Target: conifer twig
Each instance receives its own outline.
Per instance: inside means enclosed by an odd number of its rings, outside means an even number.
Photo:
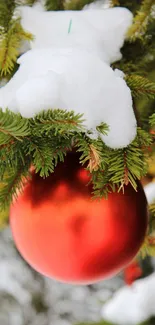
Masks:
[[[135,17],[132,25],[129,29],[127,35],[127,39],[132,42],[139,38],[142,39],[142,37],[145,33],[147,29],[148,23],[150,19],[152,7],[155,3],[155,0],[143,0],[142,4]]]
[[[155,99],[155,83],[151,81],[144,77],[134,74],[130,75],[126,75],[125,78],[125,79],[127,83],[132,92],[133,97],[139,97],[143,95],[144,96],[150,99]]]
[[[91,173],[92,173],[93,169],[94,171],[98,170],[98,169],[100,165],[100,156],[95,147],[93,146],[95,145],[90,144],[90,157],[88,165],[88,167]]]

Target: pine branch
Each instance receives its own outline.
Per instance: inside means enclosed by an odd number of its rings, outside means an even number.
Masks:
[[[12,18],[15,8],[16,4],[15,0],[1,0],[0,3],[0,25],[3,32],[7,32],[9,27],[10,22]]]
[[[74,146],[78,148],[76,151],[78,152],[82,152],[80,159],[81,160],[79,160],[82,165],[88,164],[90,159],[90,147],[92,143],[91,139],[86,136],[87,135],[82,134],[78,134],[74,136]]]
[[[150,99],[155,99],[155,83],[153,82],[152,82],[146,78],[138,75],[133,74],[131,75],[127,75],[126,74],[125,79],[127,83],[132,92],[133,97],[137,97],[138,98],[142,96],[142,95]]]
[[[130,183],[136,191],[137,185],[136,180],[139,179],[146,174],[147,170],[147,159],[146,148],[150,145],[152,140],[150,135],[142,129],[138,128],[137,137],[128,147],[123,149],[113,150],[109,148],[104,147],[105,160],[104,158],[105,165],[102,170],[100,170],[94,175],[92,179],[94,186],[94,193],[95,197],[107,196],[107,193],[111,191],[119,190],[129,183]]]
[[[92,144],[88,147],[90,147],[90,154],[89,154],[90,156],[89,161],[88,168],[92,174],[92,171],[95,171],[99,169],[101,163],[100,160],[100,156],[99,152],[98,152],[93,144]]]
[[[144,147],[144,148],[150,145],[151,143],[151,137],[144,131],[139,128],[138,129],[138,133],[136,138],[127,148],[123,149],[117,150],[117,153],[115,150],[111,151],[111,154],[109,158],[109,162],[110,166],[109,170],[110,176],[110,181],[115,184],[120,184],[122,188],[126,184],[130,183],[136,191],[137,186],[136,183],[136,179],[139,179],[146,174],[147,170],[147,160],[146,160],[144,152],[142,148]]]
[[[96,199],[101,198],[103,197],[107,199],[109,193],[114,192],[117,190],[118,190],[115,185],[110,181],[110,177],[108,171],[108,167],[107,167],[103,170],[99,170],[92,173],[92,177],[91,179],[93,187],[93,191],[92,193],[94,198]]]
[[[66,1],[64,4],[64,9],[67,10],[82,10],[84,6],[89,4],[93,2],[95,0],[68,0],[70,1]]]
[[[24,4],[31,6],[37,2],[37,0],[26,0],[26,3]]]
[[[118,0],[110,0],[110,7],[119,6],[120,4]]]
[[[45,6],[46,10],[50,11],[51,9],[52,11],[63,10],[64,8],[64,1],[62,0],[46,0],[45,2]]]
[[[89,136],[90,131],[81,132],[82,128],[82,120],[81,115],[57,109],[59,110],[51,110],[42,112],[34,118],[28,119],[22,118],[19,114],[15,114],[8,111],[4,112],[0,111],[0,177],[1,181],[4,177],[4,174],[11,169],[15,174],[19,167],[19,160],[21,165],[27,164],[27,161],[31,161],[31,164],[35,166],[36,171],[40,173],[41,177],[46,177],[53,172],[58,161],[63,161],[65,155],[68,149],[71,149],[73,144],[78,151],[81,152],[80,163],[86,167],[90,171],[92,178],[92,183],[95,196],[107,196],[108,193],[126,185],[130,182],[136,190],[136,179],[140,179],[147,171],[147,156],[146,152],[151,143],[151,136],[144,131],[138,128],[137,138],[126,148],[117,150],[112,150],[105,145],[100,137],[100,133],[106,134],[107,130],[107,125],[103,123],[97,127],[98,138],[94,139]],[[10,184],[12,180],[8,180]]]
[[[18,53],[19,48],[22,40],[29,40],[29,41],[33,39],[32,35],[29,33],[24,31],[20,24],[20,20],[16,19],[11,21],[8,29],[5,33],[1,33],[0,42],[0,66],[1,74],[2,76],[11,73],[12,70],[17,59]]]
[[[22,138],[30,134],[29,122],[28,119],[25,119],[20,116],[20,114],[15,114],[7,110],[5,113],[0,109],[0,146],[5,145],[9,143],[15,139],[19,141],[22,141]]]
[[[109,126],[105,123],[103,121],[98,127],[97,125],[96,130],[103,135],[107,135],[109,130]]]
[[[155,113],[153,113],[150,118],[150,124],[153,128],[155,125]]]
[[[149,233],[150,235],[154,233],[155,229],[155,203],[154,203],[150,205],[149,208],[149,213],[150,211],[149,218],[150,216],[149,221]]]
[[[155,256],[155,222],[155,203],[154,203],[149,206],[149,222],[148,233],[142,246],[138,254],[139,257],[141,258],[145,258],[147,256]]]
[[[80,159],[81,164],[84,165],[87,163],[87,167],[91,174],[94,171],[96,171],[101,168],[101,169],[105,168],[105,167],[107,163],[107,156],[105,152],[104,147],[105,147],[101,139],[99,137],[97,140],[93,140],[84,134],[76,134],[78,135],[74,136],[75,147],[79,148],[77,150],[78,152],[82,152]]]
[[[18,160],[18,164],[16,170],[12,169],[11,169],[7,171],[7,175],[4,180],[5,185],[0,189],[0,209],[2,212],[5,208],[6,210],[11,203],[12,201],[18,197],[18,193],[22,191],[27,178],[30,177],[29,169],[30,167],[30,161],[28,160],[23,164],[20,159],[19,157]]]
[[[150,22],[151,16],[152,7],[155,3],[155,0],[143,0],[142,4],[134,19],[132,26],[129,29],[127,34],[127,38],[130,42],[134,42],[135,40],[139,38],[142,39],[142,38],[145,34],[148,26],[149,20]]]
[[[139,257],[144,258],[147,256],[153,256],[154,258],[155,254],[155,237],[151,236],[147,236],[145,239],[145,240],[138,254]]]
[[[60,134],[72,134],[76,131],[78,132],[83,129],[82,124],[84,120],[82,118],[82,114],[76,114],[72,111],[69,112],[65,110],[56,109],[54,110],[50,110],[44,111],[37,115],[36,116],[32,121],[31,119],[31,127],[34,135],[41,135],[45,134],[47,136],[51,136],[51,132],[54,132],[55,135]]]
[[[7,225],[9,220],[9,207],[4,208],[6,209],[3,208],[2,212],[1,210],[0,213],[0,231],[4,229]]]
[[[1,230],[7,225],[9,217],[9,207],[8,205],[5,209],[3,208],[0,212],[0,230]],[[4,186],[5,186],[4,180],[3,183],[1,180],[0,185],[0,191],[3,187]]]
[[[59,139],[59,145],[55,138],[49,140],[48,138],[43,138],[39,137],[41,138],[37,138],[33,139],[29,138],[26,139],[27,141],[26,145],[27,149],[27,153],[26,153],[30,158],[32,161],[33,166],[34,166],[37,173],[39,172],[39,173],[41,177],[45,177],[49,176],[49,174],[54,172],[54,169],[59,161],[64,161],[64,156],[65,156],[68,149],[71,149],[71,139],[66,140],[66,137],[64,140],[63,138]]]

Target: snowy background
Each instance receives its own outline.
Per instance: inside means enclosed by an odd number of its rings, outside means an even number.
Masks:
[[[120,278],[110,280],[91,286],[73,286],[59,283],[41,276],[30,268],[21,258],[18,254],[13,244],[11,234],[9,229],[5,229],[1,234],[0,239],[0,324],[5,325],[68,325],[83,321],[96,321],[101,319],[101,313],[103,302],[111,297],[114,291],[123,285],[123,280]]]
[[[10,230],[8,227],[0,233],[0,325],[73,325],[79,322],[99,321],[103,318],[121,325],[133,325],[145,320],[155,314],[155,272],[144,279],[136,281],[131,287],[124,286],[123,278],[121,274],[114,278],[89,286],[73,286],[59,283],[50,279],[41,276],[30,268],[19,255],[14,246]]]

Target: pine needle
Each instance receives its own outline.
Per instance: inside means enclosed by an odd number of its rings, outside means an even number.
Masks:
[[[18,51],[22,40],[32,40],[33,38],[31,34],[24,31],[21,26],[19,21],[21,20],[18,19],[14,20],[10,23],[9,28],[7,32],[1,34],[0,39],[0,66],[1,76],[5,76],[8,74],[10,74],[14,67],[15,62],[17,61]]]
[[[152,8],[155,3],[155,0],[143,0],[142,4],[135,17],[132,25],[129,29],[127,34],[127,38],[130,42],[134,42],[137,39],[143,39],[141,38],[145,35],[148,25],[148,24],[151,18],[151,14]]]
[[[70,1],[66,1],[64,4],[64,9],[67,10],[82,10],[84,6],[89,4],[95,1],[93,0],[68,0]]]
[[[29,123],[28,119],[26,119],[22,118],[20,114],[15,114],[7,110],[5,113],[0,109],[0,146],[8,144],[9,142],[15,139],[19,141],[21,141],[23,137],[24,137],[31,133],[30,132]]]
[[[144,96],[150,99],[155,99],[155,83],[153,82],[152,82],[146,78],[138,75],[133,74],[131,75],[127,75],[126,74],[125,79],[127,83],[132,92],[133,97],[140,98],[138,97]]]

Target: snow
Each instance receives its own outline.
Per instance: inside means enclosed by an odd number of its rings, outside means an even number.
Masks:
[[[144,321],[155,315],[155,310],[154,306],[155,298],[155,272],[153,274],[143,279],[135,281],[131,287],[127,286],[120,289],[115,294],[112,299],[105,303],[102,309],[101,313],[103,318],[108,321],[113,322],[120,325],[135,325]]]
[[[104,281],[91,286],[74,286],[60,283],[42,276],[29,267],[23,260],[17,252],[13,244],[13,240],[10,231],[7,227],[0,235],[0,325],[7,325],[71,325],[83,322],[92,322],[100,320],[100,312],[104,295],[108,298],[112,296],[113,292],[115,291],[123,285],[123,279],[117,277],[110,280]],[[36,305],[34,301],[40,303],[41,310],[36,309]]]
[[[34,117],[35,113],[48,108],[58,108],[62,109],[73,110],[78,113],[84,113],[85,123],[87,129],[95,131],[96,126],[103,121],[109,125],[110,129],[108,136],[102,136],[103,141],[109,146],[114,148],[126,146],[134,139],[136,132],[136,122],[132,107],[132,100],[129,88],[126,85],[125,81],[114,72],[108,65],[92,54],[76,50],[54,50],[50,49],[38,49],[26,52],[18,61],[20,67],[18,71],[7,85],[0,90],[0,106],[7,107],[13,111],[18,112],[25,117]]]
[[[46,12],[37,10],[26,6],[20,8],[21,12],[22,21],[21,21],[23,28],[31,33],[35,36],[35,40],[31,42],[31,48],[48,48],[46,47],[55,48],[73,48],[85,50],[93,53],[109,64],[120,59],[121,57],[120,49],[124,42],[124,38],[127,31],[132,22],[132,13],[125,8],[94,9],[78,11],[52,11]],[[71,29],[69,33],[70,21],[71,23]]]
[[[153,204],[151,203],[155,202],[155,182],[153,182],[155,181],[151,182],[144,187],[144,191],[147,198],[148,204]]]
[[[110,3],[109,0],[99,0],[95,1],[89,4],[84,6],[83,10],[94,9],[106,9],[110,7]]]
[[[80,11],[50,12],[46,12],[40,9],[31,8],[26,6],[21,8],[22,22],[22,27],[32,33],[36,37],[31,43],[32,49],[21,56],[18,60],[20,67],[8,84],[0,89],[0,106],[4,110],[8,107],[11,111],[18,112],[24,117],[28,118],[33,117],[39,112],[43,110],[58,108],[84,114],[84,124],[85,130],[92,132],[91,138],[98,138],[98,133],[95,128],[103,122],[107,123],[109,127],[108,135],[101,135],[102,138],[106,145],[112,148],[117,148],[126,147],[134,138],[136,134],[136,120],[133,110],[131,92],[123,78],[125,74],[118,70],[113,71],[109,64],[121,58],[120,48],[123,45],[125,34],[132,20],[132,15],[129,10],[122,8],[98,9],[92,9]]]
[[[46,76],[39,77],[35,77],[28,80],[17,90],[16,95],[16,101],[14,101],[10,102],[9,109],[13,110],[11,111],[16,111],[16,109],[20,112],[22,116],[29,117],[34,116],[37,112],[42,110],[44,106],[44,110],[50,108],[50,103],[52,103],[52,107],[58,107],[59,103],[58,101],[59,95],[59,91],[58,82],[56,82],[58,78],[58,75],[52,71],[49,71]],[[30,115],[30,112],[26,109],[29,107],[33,107],[33,115]],[[36,99],[36,93],[37,95],[37,102]],[[52,87],[52,92],[51,90]],[[21,107],[22,109],[19,108]]]

